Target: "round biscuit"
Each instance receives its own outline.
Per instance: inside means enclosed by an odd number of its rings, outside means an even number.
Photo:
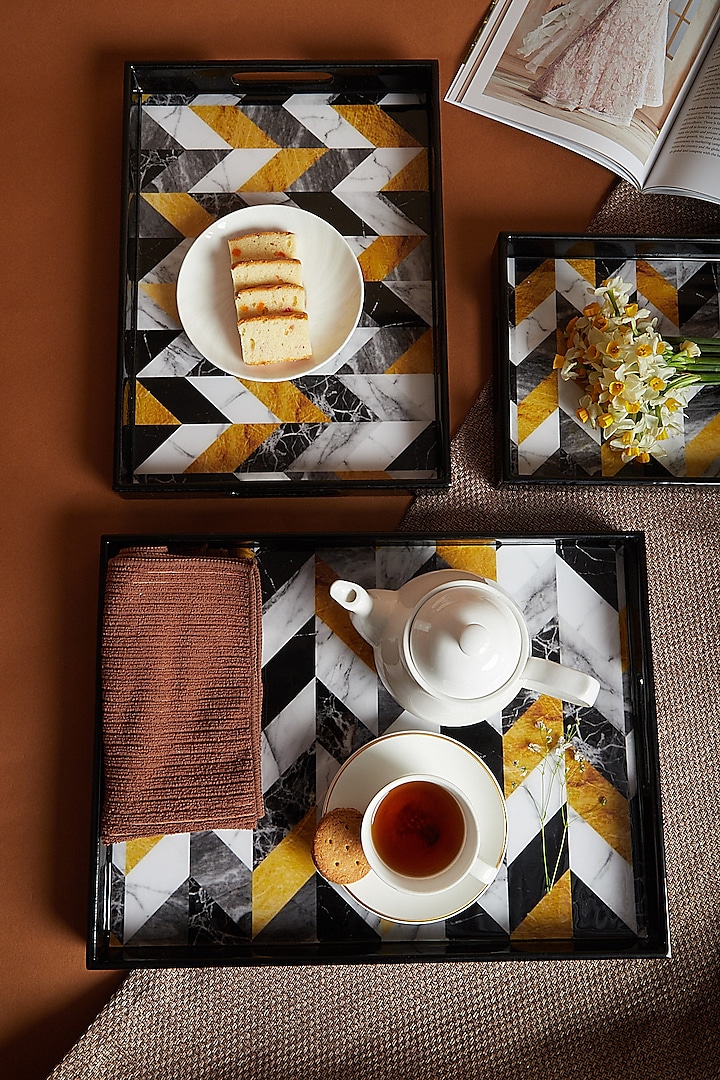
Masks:
[[[334,883],[346,885],[354,883],[364,877],[370,869],[361,844],[360,833],[362,815],[357,809],[337,807],[326,814],[319,822],[314,835],[312,849],[313,862],[323,877]]]

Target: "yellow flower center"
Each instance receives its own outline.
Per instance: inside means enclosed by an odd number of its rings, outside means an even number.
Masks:
[[[582,408],[578,408],[576,414],[580,421],[584,423],[589,420],[589,413],[587,409],[580,407]]]
[[[607,355],[612,358],[616,358],[620,353],[621,347],[618,342],[612,341],[607,344],[606,351]]]
[[[665,383],[660,377],[656,376],[649,379],[649,385],[652,390],[657,391],[662,391],[665,387]]]
[[[610,383],[608,388],[610,393],[614,396],[619,395],[623,390],[625,386],[624,382],[616,380]]]
[[[640,343],[637,347],[636,352],[638,357],[649,357],[653,352],[653,347],[648,343]]]
[[[613,422],[613,416],[608,413],[602,413],[598,418],[598,423],[600,427],[605,428],[609,427]]]
[[[603,314],[601,313],[594,317],[593,322],[593,326],[597,329],[602,331],[606,329],[608,325],[608,318]]]
[[[624,311],[625,315],[632,318],[636,316],[638,312],[639,308],[637,303],[625,305]]]
[[[633,434],[631,431],[627,431],[622,434],[621,439],[622,444],[627,446],[631,444],[633,440]]]
[[[676,399],[672,398],[668,398],[665,403],[666,406],[669,412],[673,412],[677,411],[680,407],[680,403]]]
[[[583,308],[583,314],[588,317],[593,317],[599,313],[601,309],[599,302],[592,302],[592,303]]]
[[[553,363],[553,369],[560,369],[564,364],[565,358],[562,354],[556,353]]]
[[[643,463],[648,463],[650,460],[650,455],[647,451],[642,451],[638,456],[638,460]]]

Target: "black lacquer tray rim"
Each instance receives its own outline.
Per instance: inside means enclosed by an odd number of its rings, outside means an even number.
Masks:
[[[255,966],[419,962],[471,962],[501,960],[662,959],[670,955],[665,853],[662,824],[659,754],[650,631],[645,536],[641,530],[589,533],[472,535],[467,531],[364,533],[156,533],[102,534],[100,541],[92,813],[86,965],[90,969],[118,969],[214,966]],[[629,664],[635,676],[631,683],[637,764],[637,806],[638,857],[643,863],[648,930],[645,936],[594,939],[512,941],[495,937],[438,941],[399,941],[368,944],[339,941],[301,943],[141,947],[110,946],[100,924],[103,905],[102,879],[105,850],[99,839],[102,792],[101,639],[104,582],[109,559],[123,548],[165,546],[175,550],[244,548],[257,549],[265,545],[312,550],[349,547],[422,545],[426,543],[520,545],[535,543],[614,546],[623,550],[627,596]]]

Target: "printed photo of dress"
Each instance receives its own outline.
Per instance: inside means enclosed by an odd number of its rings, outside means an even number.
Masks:
[[[526,69],[533,74],[546,67],[582,32],[589,27],[611,0],[567,0],[567,3],[556,4],[546,11],[538,25],[525,36],[517,54],[527,61],[525,65]]]
[[[643,106],[662,106],[669,0],[610,0],[590,24],[577,35],[529,88],[529,93],[547,103],[571,111],[577,110],[618,125],[629,126],[635,111]]]

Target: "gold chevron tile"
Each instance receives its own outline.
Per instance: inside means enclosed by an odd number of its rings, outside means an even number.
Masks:
[[[402,236],[380,235],[362,253],[358,258],[362,273],[365,281],[381,281],[418,247],[425,238],[421,236]]]
[[[536,308],[555,291],[555,264],[553,259],[547,259],[518,284],[515,289],[515,325],[517,326],[526,318],[534,312]]]
[[[678,295],[676,287],[644,260],[638,260],[636,264],[636,279],[638,291],[676,326],[679,322]]]
[[[316,826],[316,811],[314,806],[302,820],[266,857],[252,873],[252,936],[258,935],[314,874],[315,868],[311,854],[313,838]]]
[[[376,105],[333,105],[334,109],[376,147],[411,147],[421,145],[409,133],[392,119],[386,112]]]
[[[600,446],[601,466],[601,475],[604,477],[611,477],[617,474],[623,466],[623,464],[620,452],[611,448],[608,443],[604,442]]]
[[[703,475],[706,471],[717,459],[720,455],[720,416],[716,416],[694,437],[685,445],[685,460],[686,476],[695,477]]]
[[[338,574],[322,559],[316,557],[315,570],[315,610],[317,615],[328,628],[372,670],[376,670],[372,646],[361,637],[350,621],[349,613],[331,598],[329,591],[333,582],[338,579]]]
[[[386,370],[387,374],[410,374],[414,373],[433,374],[435,369],[434,358],[434,346],[432,329],[428,329],[391,365]]]
[[[569,869],[555,884],[550,893],[546,894],[511,934],[512,939],[534,940],[541,939],[572,939],[573,926],[572,915],[571,876]]]
[[[151,837],[134,839],[126,842],[125,855],[125,867],[124,871],[127,876],[131,871],[157,844],[164,837],[161,835]]]
[[[261,383],[240,379],[239,381],[281,421],[288,423],[330,423],[330,418],[299,390],[293,382]]]
[[[383,186],[382,191],[425,191],[429,189],[429,181],[428,158],[427,150],[423,149],[404,167]]]
[[[279,145],[268,137],[260,128],[235,106],[222,105],[212,106],[190,106],[192,111],[233,148],[259,148],[268,149],[275,148]]]
[[[143,193],[142,198],[175,227],[184,237],[193,238],[198,236],[214,222],[215,218],[202,207],[187,193]]]
[[[454,569],[470,572],[492,580],[497,579],[496,548],[494,544],[460,545],[445,545],[439,544],[436,548],[437,554]]]
[[[536,752],[528,748],[533,743],[544,746],[546,735],[551,735],[550,747],[554,746],[563,732],[563,713],[561,700],[542,694],[515,722],[503,737],[503,767],[505,796],[508,797],[516,787],[520,786],[525,776],[540,764],[542,759]],[[543,722],[548,730],[544,731],[536,727],[537,722]]]
[[[278,428],[278,424],[234,424],[228,428],[186,469],[184,473],[231,473],[244,461]]]
[[[327,148],[295,148],[279,150],[277,154],[239,188],[239,192],[282,192],[288,189],[313,165],[327,152]]]
[[[129,380],[125,380],[122,391],[122,425],[126,427],[129,423],[130,413],[130,384]]]
[[[546,378],[531,391],[517,406],[517,419],[518,443],[521,444],[527,438],[550,416],[558,409],[558,375],[557,371],[551,371]]]
[[[592,259],[566,259],[567,263],[594,288],[596,284],[596,262]]]
[[[150,297],[162,310],[180,326],[181,323],[177,307],[176,292],[176,287],[175,283],[162,282],[154,283],[140,282],[140,287],[144,293]]]
[[[136,385],[135,408],[135,425],[179,425],[180,421],[138,381]]]
[[[628,803],[624,796],[588,762],[578,763],[573,758],[572,753],[568,753],[566,759],[568,768],[566,780],[568,801],[571,807],[616,851],[628,862],[632,862],[632,849]]]

